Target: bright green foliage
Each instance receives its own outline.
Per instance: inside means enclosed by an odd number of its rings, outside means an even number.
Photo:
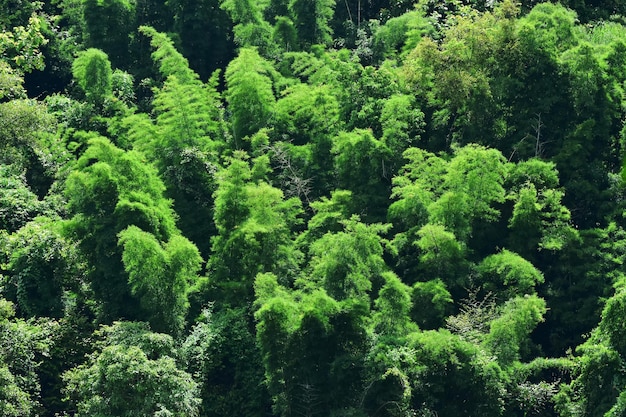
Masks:
[[[141,33],[149,37],[151,46],[154,50],[152,54],[153,60],[159,64],[159,71],[164,78],[171,76],[175,76],[178,81],[185,84],[195,81],[199,78],[189,67],[188,61],[181,53],[177,51],[171,39],[165,34],[161,33],[149,26],[141,26],[139,29]]]
[[[576,19],[575,13],[558,4],[550,3],[543,3],[534,7],[529,14],[520,19],[520,31],[529,33],[533,33],[539,43],[541,43],[546,50],[554,54],[568,49],[577,43],[574,30],[574,26]]]
[[[9,273],[7,279],[3,284],[3,292],[14,296],[21,314],[28,317],[42,316],[55,317],[61,317],[64,309],[63,299],[67,290],[76,290],[82,275],[80,257],[76,250],[61,236],[59,228],[52,219],[40,217],[26,225],[10,237],[8,249],[10,253],[7,268]]]
[[[417,378],[413,381],[411,401],[413,407],[432,414],[451,416],[502,416],[502,398],[504,391],[504,377],[500,368],[497,364],[488,360],[487,354],[474,344],[467,342],[445,330],[414,333],[410,335],[408,345],[413,351],[420,369]]]
[[[418,8],[415,10],[409,11],[399,16],[387,20],[384,25],[378,27],[374,34],[373,42],[374,46],[375,54],[383,58],[396,55],[404,50],[409,51],[414,48],[424,35],[428,34],[433,35],[434,28],[430,19],[426,17],[424,11]]]
[[[403,154],[404,158],[408,161],[397,176],[393,177],[393,191],[391,197],[398,199],[389,205],[388,216],[398,231],[405,232],[415,228],[419,229],[427,222],[429,217],[428,208],[435,199],[442,195],[442,185],[446,170],[446,161],[433,154],[418,148],[409,148]]]
[[[92,48],[81,53],[78,58],[74,61],[72,68],[73,75],[76,80],[85,93],[88,100],[96,104],[100,104],[112,94],[112,73],[111,64],[106,54],[100,50]]]
[[[523,254],[529,254],[534,250],[538,249],[558,250],[564,247],[569,239],[575,238],[576,234],[570,224],[570,211],[560,203],[563,195],[560,190],[548,189],[539,194],[533,183],[528,183],[525,187],[521,188],[517,194],[512,216],[509,221],[509,227],[512,233],[510,241],[513,247],[521,249]]]
[[[400,175],[394,177],[393,181],[396,186],[394,192],[401,195],[403,187],[409,185],[411,181],[420,188],[428,192],[431,199],[438,198],[441,194],[446,171],[447,162],[434,154],[419,148],[412,147],[406,150],[403,155],[407,162],[400,171]]]
[[[268,3],[245,0],[223,0],[220,7],[228,12],[234,24],[233,31],[235,38],[235,42],[239,45],[245,47],[258,47],[262,55],[267,56],[273,52],[274,46],[272,43],[272,27],[263,17],[264,10]]]
[[[626,331],[623,318],[626,310],[626,294],[622,289],[618,289],[615,295],[608,300],[602,313],[602,318],[600,326],[601,331],[608,336],[609,345],[622,357],[626,357],[626,345],[624,335]]]
[[[286,89],[276,104],[276,112],[274,116],[273,125],[278,134],[287,135],[290,141],[297,145],[310,144],[314,146],[321,142],[323,137],[337,133],[340,124],[339,119],[339,105],[328,86],[315,86],[299,83]]]
[[[307,79],[309,84],[318,85],[330,85],[333,93],[338,100],[340,112],[340,119],[345,125],[344,130],[349,131],[356,129],[371,129],[376,137],[381,136],[380,117],[381,113],[387,99],[399,92],[399,85],[400,81],[397,72],[393,68],[387,67],[375,68],[371,66],[364,66],[352,58],[350,51],[343,49],[322,54],[304,53],[297,53],[285,54],[292,61],[292,71],[301,78]]]
[[[64,378],[67,384],[67,394],[70,401],[76,408],[78,416],[87,416],[94,417],[150,415],[159,416],[198,416],[200,401],[197,397],[198,387],[189,374],[179,369],[173,358],[158,351],[152,351],[134,343],[130,340],[117,341],[110,337],[103,347],[94,353],[86,363],[65,373]]]
[[[42,34],[42,26],[44,25],[42,18],[33,13],[29,19],[27,27],[21,26],[17,26],[12,28],[4,27],[0,36],[0,54],[3,58],[9,55],[14,67],[23,72],[30,72],[36,69],[42,70],[44,66],[44,58],[40,48],[48,42]],[[11,70],[7,67],[3,67],[0,73],[3,78],[7,75],[11,75]]]
[[[53,150],[44,148],[38,134],[54,131],[56,123],[53,118],[46,110],[45,106],[33,100],[25,99],[17,99],[4,103],[0,103],[0,152],[0,161],[4,164],[15,164],[28,172],[47,167],[54,168]],[[57,150],[56,152],[62,152],[62,150]]]
[[[594,332],[589,340],[584,344],[577,348],[577,352],[582,355],[575,359],[579,368],[575,372],[576,377],[571,384],[562,386],[560,391],[556,398],[557,409],[560,415],[566,417],[575,417],[587,415],[606,415],[613,406],[620,407],[615,403],[620,393],[620,388],[624,386],[625,376],[620,370],[623,360],[618,354],[599,338],[599,334]]]
[[[19,73],[19,72],[11,68],[9,64],[3,61],[0,61],[0,99],[8,98],[9,99],[24,98],[26,94],[23,85],[23,78]]]
[[[402,155],[404,151],[418,142],[424,125],[424,115],[415,105],[414,98],[408,95],[402,94],[398,94],[389,98],[385,103],[381,113],[382,140],[391,153],[392,173],[396,174],[401,165]]]
[[[440,225],[455,236],[461,243],[470,243],[476,229],[487,229],[488,225],[497,221],[500,215],[499,205],[505,201],[504,181],[509,167],[499,151],[475,145],[470,145],[456,149],[454,157],[448,162],[426,151],[414,148],[406,150],[403,157],[409,161],[393,179],[394,188],[392,195],[399,199],[389,206],[388,216],[399,227],[399,233],[394,240],[402,264],[410,265],[410,259],[413,255],[407,245],[411,244],[419,227],[428,221],[434,225]]]
[[[311,274],[302,283],[306,286],[316,283],[322,287],[330,296],[339,301],[352,299],[361,300],[367,299],[373,283],[380,284],[385,267],[382,257],[383,251],[379,235],[388,230],[388,225],[375,224],[369,225],[360,222],[357,216],[353,216],[344,223],[345,230],[337,233],[328,233],[311,245],[310,252],[312,258],[310,262]]]
[[[571,240],[576,238],[576,232],[573,228],[570,221],[571,217],[569,210],[562,203],[563,192],[558,188],[559,183],[557,174],[554,164],[534,159],[515,164],[511,169],[507,181],[510,190],[507,199],[514,201],[513,211],[509,220],[508,226],[511,233],[507,242],[509,247],[529,260],[534,258],[537,250],[545,249],[552,250],[560,250]]]
[[[272,118],[272,136],[281,141],[290,141],[284,145],[285,155],[281,159],[278,151],[276,154],[277,164],[282,167],[287,178],[291,178],[290,182],[281,188],[285,189],[298,184],[293,173],[298,173],[301,179],[307,181],[307,185],[314,193],[307,194],[307,198],[323,195],[334,187],[334,179],[332,175],[333,159],[331,154],[332,142],[332,137],[338,133],[341,127],[339,104],[331,89],[326,85],[312,86],[307,84],[299,83],[285,89],[276,103],[275,112]],[[276,143],[275,148],[279,149],[280,143]]]
[[[268,125],[275,105],[275,99],[272,87],[272,77],[274,71],[269,62],[262,58],[255,48],[242,48],[236,58],[230,62],[226,70],[225,75],[227,86],[225,97],[228,103],[232,119],[232,132],[235,148],[245,148],[241,140],[245,137],[254,134],[261,128]]]
[[[465,259],[465,247],[458,241],[453,233],[446,230],[443,226],[434,224],[427,224],[417,232],[418,239],[414,243],[419,249],[419,268],[424,279],[427,280],[439,278],[450,287],[454,287],[455,290],[466,284],[466,279],[467,267]]]
[[[315,213],[308,222],[307,229],[300,234],[297,238],[298,245],[303,251],[307,252],[311,244],[315,241],[319,239],[325,234],[329,232],[339,232],[343,230],[343,221],[348,220],[351,216],[351,199],[352,195],[350,191],[344,190],[336,190],[331,193],[331,198],[323,197],[319,200],[313,201],[309,204]]]
[[[506,0],[396,0],[53,0],[46,2],[0,0],[0,269],[0,293],[17,307],[0,300],[0,415],[336,417],[497,416],[601,417],[623,415],[626,402],[626,295],[625,169],[626,127],[626,9],[616,0],[564,0],[559,3]]]
[[[466,241],[471,234],[473,220],[478,219],[489,222],[497,220],[500,214],[494,204],[504,202],[505,192],[503,185],[507,168],[505,159],[499,151],[471,145],[456,150],[454,158],[449,162],[444,179],[443,187],[446,192],[430,207],[431,221],[445,225],[451,231],[462,241]]]
[[[323,289],[291,294],[279,286],[274,275],[258,275],[257,288],[260,297],[266,300],[255,314],[257,321],[257,337],[262,352],[268,386],[274,402],[275,413],[282,416],[298,414],[322,414],[326,415],[358,405],[363,386],[362,363],[367,345],[366,341],[365,322],[368,309],[364,303],[353,300],[338,301],[329,296]]]
[[[253,281],[257,273],[274,272],[286,280],[293,279],[297,271],[298,254],[295,249],[291,229],[297,223],[301,208],[300,200],[293,198],[285,200],[281,191],[263,182],[251,182],[254,170],[244,158],[243,154],[238,154],[219,175],[218,186],[214,196],[215,208],[214,220],[218,233],[212,240],[213,253],[208,264],[210,285],[217,291],[211,298],[215,301],[237,306],[252,300]]]
[[[620,286],[612,297],[608,299],[602,314],[602,319],[598,327],[593,330],[589,339],[577,348],[578,355],[575,359],[577,366],[574,380],[569,384],[562,387],[557,397],[557,408],[562,416],[571,417],[590,415],[618,416],[623,408],[623,393],[626,389],[626,374],[623,367],[624,359],[624,341],[622,335],[624,331],[623,318],[624,303],[625,297],[623,287]]]
[[[125,152],[117,148],[104,138],[91,140],[89,147],[77,162],[77,168],[68,179],[66,192],[70,209],[75,215],[68,225],[68,230],[72,236],[80,240],[80,244],[93,268],[90,274],[90,281],[96,296],[103,304],[103,316],[109,320],[121,317],[148,318],[157,329],[174,333],[180,329],[185,311],[185,289],[199,267],[200,259],[196,249],[190,242],[178,235],[169,201],[163,197],[164,187],[153,168],[147,163],[141,154],[133,151]],[[143,299],[141,309],[137,306],[134,296]],[[151,304],[158,301],[158,305]]]
[[[130,226],[119,233],[119,243],[123,248],[122,259],[132,294],[138,297],[143,310],[148,312],[151,325],[157,331],[173,331],[183,328],[183,321],[188,307],[187,296],[187,289],[194,284],[202,261],[197,249],[194,245],[185,238],[179,235],[172,236],[170,240],[164,244],[160,243],[151,233],[146,232],[135,226]]]
[[[518,296],[534,293],[536,286],[544,282],[544,275],[529,262],[517,254],[504,249],[500,253],[488,256],[477,266],[477,270],[480,275],[480,282],[484,290],[494,292],[498,298],[505,300],[514,296]]]
[[[210,220],[213,216],[211,196],[216,187],[214,175],[217,170],[217,154],[222,147],[224,129],[220,99],[216,90],[217,78],[213,78],[206,85],[199,81],[198,75],[189,68],[187,60],[175,49],[171,39],[149,27],[141,27],[142,32],[151,37],[151,44],[154,49],[153,58],[159,65],[161,75],[166,79],[162,87],[154,92],[153,106],[156,121],[143,114],[135,114],[125,119],[124,123],[129,129],[129,136],[135,148],[152,157],[167,188],[166,194],[174,200],[174,207],[180,218],[180,228],[201,250],[204,256],[209,252],[208,235],[214,234],[214,227]]]
[[[489,12],[480,14],[473,10],[466,10],[467,13],[451,16],[447,22],[450,26],[445,32],[445,39],[439,44],[429,38],[425,38],[406,56],[404,69],[407,79],[418,91],[422,90],[429,105],[432,109],[431,125],[434,129],[429,140],[429,148],[448,149],[452,143],[464,144],[471,142],[485,144],[502,136],[503,122],[490,83],[490,71],[494,65],[491,54],[500,47],[497,36],[500,21]]]
[[[29,396],[16,385],[14,377],[6,366],[2,365],[0,368],[0,408],[3,417],[21,417],[33,415],[32,410],[33,407]]]
[[[411,289],[400,281],[396,275],[391,272],[385,272],[383,275],[384,284],[380,290],[378,297],[374,303],[375,311],[372,317],[375,332],[384,336],[401,337],[418,328],[411,322],[409,314],[412,308],[411,297]]]
[[[491,322],[489,332],[485,338],[485,345],[497,358],[499,364],[506,368],[514,362],[520,360],[520,351],[532,331],[541,322],[546,311],[546,304],[544,300],[534,295],[529,296],[517,297],[509,300],[502,307],[498,318]]]

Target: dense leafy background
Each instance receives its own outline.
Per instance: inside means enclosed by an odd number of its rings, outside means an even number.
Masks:
[[[505,416],[614,417],[626,414],[626,207],[623,165],[626,131],[626,8],[621,1],[576,0],[559,3],[467,0],[372,1],[295,0],[15,0],[0,3],[0,416],[197,416],[226,417]]]

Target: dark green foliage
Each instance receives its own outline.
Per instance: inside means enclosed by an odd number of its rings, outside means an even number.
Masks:
[[[330,26],[330,21],[333,17],[335,6],[335,1],[331,0],[290,0],[289,5],[289,9],[293,17],[294,25],[301,47],[305,48],[315,44],[330,44],[332,40],[332,29]]]
[[[40,393],[41,389],[38,372],[42,357],[46,355],[50,344],[50,337],[53,327],[42,321],[39,323],[15,319],[13,305],[4,299],[0,297],[0,413],[6,417],[38,416],[41,410]]]
[[[83,10],[86,29],[86,44],[90,47],[101,49],[109,56],[114,66],[118,68],[128,68],[132,63],[129,45],[130,45],[137,26],[136,19],[136,2],[125,0],[84,0]]]
[[[174,18],[174,30],[180,40],[181,52],[190,60],[190,65],[200,76],[203,80],[207,80],[214,71],[219,68],[225,68],[235,55],[234,46],[234,40],[232,34],[232,22],[227,12],[220,8],[220,0],[170,0],[165,5]]]
[[[2,178],[0,185],[1,192],[0,197],[0,230],[5,230],[10,233],[15,232],[36,216],[42,213],[45,206],[40,202],[35,194],[31,191],[26,183],[26,179],[24,175],[20,173],[17,166],[7,165],[0,165],[0,174]]]
[[[266,416],[270,406],[270,399],[266,388],[263,384],[263,373],[260,352],[250,328],[250,320],[248,312],[243,308],[213,312],[206,310],[183,344],[181,352],[188,369],[200,384],[200,396],[202,400],[201,415],[216,416]]]

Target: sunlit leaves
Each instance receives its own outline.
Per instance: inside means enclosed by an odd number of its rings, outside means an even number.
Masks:
[[[271,78],[273,70],[269,62],[262,58],[254,48],[242,48],[237,56],[228,66],[225,73],[227,88],[225,95],[232,117],[232,125],[235,147],[244,148],[241,139],[254,133],[269,123],[275,102]]]
[[[149,318],[154,330],[174,333],[181,330],[188,305],[186,296],[189,288],[194,282],[202,260],[196,247],[184,237],[175,234],[164,246],[151,234],[143,231],[135,226],[131,226],[120,233],[119,244],[123,246],[122,258],[125,268],[129,275],[129,283],[132,293],[139,297],[142,307],[151,314]]]
[[[73,75],[82,89],[86,93],[87,99],[97,104],[102,104],[103,100],[112,94],[112,73],[111,64],[106,54],[100,50],[92,48],[81,53],[78,58],[74,61],[72,68]]]
[[[523,344],[537,324],[541,322],[546,311],[546,304],[544,300],[532,294],[531,296],[517,297],[507,301],[501,309],[500,316],[491,322],[489,332],[485,339],[485,344],[496,356],[500,364],[504,366],[510,365],[514,361],[520,360],[520,349]]]
[[[535,286],[544,282],[543,274],[538,270],[529,262],[517,254],[504,249],[502,252],[487,257],[478,265],[477,269],[481,276],[481,280],[486,291],[492,291],[506,299],[512,296],[530,294],[534,292]]]

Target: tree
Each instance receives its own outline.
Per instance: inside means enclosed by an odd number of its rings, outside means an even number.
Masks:
[[[174,19],[174,31],[181,40],[182,51],[189,60],[191,68],[198,72],[202,80],[207,80],[216,69],[225,68],[235,55],[235,46],[232,31],[233,24],[227,12],[220,8],[220,0],[172,0],[167,2],[166,6]],[[205,36],[198,36],[199,32]]]
[[[409,314],[412,308],[411,288],[402,283],[396,275],[391,272],[387,272],[383,274],[384,284],[379,292],[378,298],[374,301],[375,311],[372,317],[374,331],[379,334],[390,337],[401,337],[417,329],[414,323],[412,323]]]
[[[86,363],[66,372],[64,376],[67,386],[66,391],[70,401],[76,408],[78,416],[121,416],[144,415],[198,416],[200,401],[197,397],[198,387],[190,375],[179,368],[172,357],[157,350],[147,349],[160,343],[173,344],[165,335],[152,334],[144,329],[133,329],[121,322],[109,328],[105,328],[104,332],[113,332],[97,351],[93,353]],[[116,332],[121,327],[123,332],[131,332],[116,341]]]
[[[375,139],[370,131],[359,130],[348,133],[341,133],[334,138],[332,151],[334,155],[335,169],[337,177],[336,182],[339,189],[346,189],[352,192],[354,211],[361,210],[366,220],[379,221],[385,217],[380,209],[385,207],[385,202],[389,197],[389,178],[391,173],[386,170],[385,163],[389,161],[389,151],[381,141]]]
[[[71,237],[80,241],[80,246],[93,268],[88,277],[97,299],[102,303],[102,319],[106,321],[122,318],[148,319],[159,330],[173,333],[180,332],[186,310],[187,288],[194,283],[195,273],[199,270],[201,259],[195,246],[182,236],[176,228],[170,201],[164,198],[164,186],[153,167],[145,162],[143,155],[135,151],[126,152],[116,147],[103,137],[90,140],[89,147],[79,159],[76,168],[67,179],[66,193],[73,218],[67,223],[67,231]]]
[[[426,281],[438,278],[442,280],[453,292],[456,296],[458,290],[467,284],[467,263],[465,259],[465,248],[456,238],[454,234],[448,231],[442,225],[425,224],[417,233],[418,238],[414,243],[419,249],[419,269],[421,273],[421,278]]]
[[[262,58],[255,48],[241,48],[237,57],[229,63],[225,73],[227,88],[225,95],[228,105],[228,109],[232,117],[232,133],[234,141],[234,149],[245,149],[245,145],[241,142],[244,137],[254,134],[261,128],[268,125],[270,117],[274,110],[275,100],[272,84],[273,69],[268,61]]]
[[[132,294],[138,297],[143,310],[147,312],[151,325],[155,330],[174,333],[182,329],[189,304],[187,298],[189,289],[195,282],[202,260],[196,247],[185,238],[180,235],[174,235],[164,244],[158,241],[155,236],[142,230],[136,226],[130,226],[119,233],[119,245],[123,247],[122,258],[125,270],[128,274],[128,282]]]
[[[214,219],[218,234],[212,238],[212,254],[207,264],[209,285],[213,292],[208,298],[224,305],[241,306],[252,301],[254,277],[259,273],[274,272],[286,282],[294,280],[298,270],[298,261],[299,255],[294,244],[293,227],[298,224],[301,205],[298,198],[284,199],[283,192],[252,176],[257,167],[249,165],[245,154],[237,152],[226,168],[219,173],[218,187],[214,195],[215,202]]]
[[[329,296],[323,289],[308,290],[296,296],[279,285],[275,276],[267,274],[257,276],[257,297],[263,301],[255,315],[257,322],[257,337],[263,355],[269,391],[272,396],[275,412],[282,416],[340,412],[357,407],[364,384],[363,360],[367,345],[365,324],[368,308],[363,302],[353,299],[338,301]]]
[[[546,304],[544,300],[534,295],[519,297],[508,300],[502,307],[499,317],[491,322],[489,332],[486,336],[484,342],[486,346],[497,358],[499,364],[504,368],[521,359],[520,354],[529,335],[539,322],[541,322],[546,311]]]
[[[577,350],[575,377],[570,384],[563,386],[557,397],[557,408],[563,416],[590,415],[617,416],[623,408],[624,392],[626,388],[626,376],[621,365],[624,361],[624,344],[621,338],[624,331],[624,326],[621,319],[626,303],[623,285],[619,284],[614,295],[609,298],[602,312],[602,318],[599,324],[592,332],[589,339],[579,346]]]
[[[423,371],[417,371],[417,378],[412,381],[411,405],[413,409],[441,415],[472,416],[476,415],[489,416],[502,416],[501,404],[505,378],[500,367],[496,363],[486,360],[487,354],[478,347],[445,330],[436,331],[414,332],[409,337],[408,346],[414,350],[417,366],[422,366]]]
[[[10,233],[15,232],[46,209],[45,205],[41,203],[37,197],[27,185],[25,175],[19,171],[17,165],[0,165],[0,177],[4,179],[0,186],[2,192],[0,195],[0,230],[5,230]]]
[[[544,282],[544,275],[529,262],[517,254],[504,249],[499,253],[486,257],[477,267],[477,271],[480,275],[480,281],[485,291],[493,292],[496,296],[502,300],[506,300],[515,296],[529,295],[535,292],[535,287]]]
[[[263,382],[264,376],[261,353],[254,334],[250,327],[250,313],[246,308],[213,310],[209,307],[203,311],[199,319],[182,344],[181,355],[186,365],[186,369],[192,374],[200,387],[200,396],[202,400],[201,415],[238,416],[266,416],[271,404],[267,388]]]
[[[332,30],[330,26],[330,22],[334,14],[335,4],[334,0],[290,0],[289,7],[300,44],[302,48],[309,47],[315,44],[322,44],[329,45],[332,39]]]
[[[225,131],[222,106],[217,91],[217,73],[207,84],[202,83],[196,73],[190,69],[187,59],[176,50],[172,41],[167,35],[158,32],[150,27],[140,27],[141,32],[150,37],[154,50],[152,57],[165,81],[161,87],[154,92],[153,109],[155,119],[141,113],[130,115],[123,122],[133,147],[140,150],[154,161],[166,186],[166,195],[174,200],[174,208],[180,218],[179,226],[185,236],[192,240],[199,248],[204,256],[209,256],[209,236],[215,234],[215,228],[211,221],[205,221],[213,217],[213,201],[211,197],[216,187],[214,176],[218,166],[218,153],[222,150]]]
[[[132,58],[129,47],[133,40],[133,32],[137,29],[136,16],[136,2],[127,0],[84,0],[83,13],[86,30],[86,42],[89,47],[101,49],[109,56],[115,67],[127,69],[133,65]]]
[[[64,299],[69,291],[76,292],[83,274],[81,257],[68,241],[62,237],[60,227],[50,218],[38,217],[10,236],[8,249],[10,253],[7,266],[8,274],[4,283],[4,293],[14,296],[21,315],[28,317],[61,317],[64,312]]]
[[[0,297],[0,415],[8,417],[24,416],[29,417],[39,415],[41,411],[40,394],[41,387],[38,372],[42,359],[50,346],[48,338],[50,333],[55,328],[42,321],[38,323],[13,318],[15,313],[12,303]]]
[[[112,95],[112,73],[111,64],[106,54],[100,50],[92,48],[83,52],[77,57],[72,66],[73,75],[76,80],[85,93],[88,100],[97,105],[102,105],[104,100]]]
[[[344,230],[336,233],[327,233],[311,245],[310,251],[311,259],[309,267],[310,271],[310,276],[302,278],[301,285],[308,286],[314,283],[322,287],[334,299],[340,301],[352,299],[365,300],[374,286],[380,287],[382,283],[382,275],[385,270],[385,266],[383,258],[383,248],[379,235],[383,233],[388,229],[389,225],[374,224],[368,225],[360,222],[358,216],[353,215],[350,219],[343,222]]]
[[[445,322],[445,318],[452,312],[453,306],[453,299],[445,284],[441,279],[437,278],[426,282],[417,282],[413,285],[411,295],[412,307],[410,313],[411,318],[422,330],[432,330],[437,329],[443,326]]]
[[[424,113],[417,108],[413,97],[403,94],[395,94],[386,101],[381,113],[382,141],[390,151],[391,155],[391,171],[395,176],[401,165],[403,152],[418,142],[424,125]]]

